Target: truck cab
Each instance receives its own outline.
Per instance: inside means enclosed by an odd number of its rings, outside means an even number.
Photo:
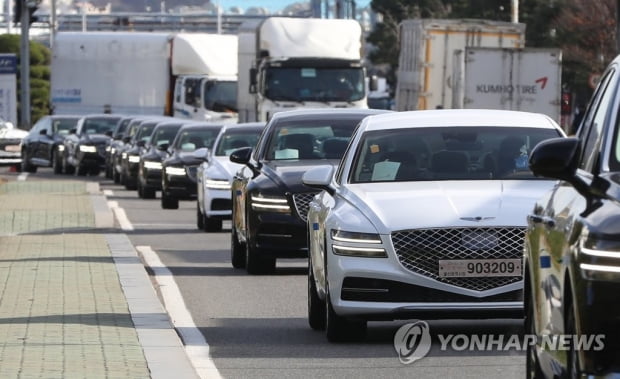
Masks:
[[[184,75],[176,77],[174,91],[173,117],[207,121],[229,119],[233,122],[237,117],[237,82],[235,77],[216,79],[212,78],[207,75]]]

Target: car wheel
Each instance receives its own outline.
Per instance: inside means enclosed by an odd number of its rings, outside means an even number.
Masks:
[[[231,257],[232,267],[240,269],[245,267],[245,246],[239,242],[234,223],[233,219],[233,224],[231,228]]]
[[[97,167],[92,167],[91,169],[90,167],[89,174],[92,176],[98,176],[100,173],[101,169]]]
[[[575,347],[574,341],[570,345],[570,349],[568,353],[568,379],[576,379],[581,377],[581,371],[580,367],[578,350]],[[569,304],[569,311],[567,317],[566,323],[567,327],[566,334],[570,336],[577,336],[576,325],[576,321],[574,311],[572,304]]]
[[[221,219],[212,218],[205,215],[203,217],[203,228],[205,232],[218,232],[222,231],[222,225],[223,223]]]
[[[527,346],[526,357],[526,379],[540,379],[544,378],[538,360],[536,348],[536,344],[531,344]],[[525,334],[532,336],[536,336],[536,331],[534,313],[533,295],[529,290],[526,295],[526,299],[530,299],[526,305],[527,306],[524,326]]]
[[[137,185],[136,180],[128,176],[124,176],[124,180],[123,183],[126,189],[129,190],[135,190],[137,189]]]
[[[87,172],[87,167],[84,166],[80,164],[80,165],[77,166],[75,173],[78,176],[85,176]]]
[[[64,173],[69,175],[73,175],[75,171],[75,167],[69,164],[69,163],[66,156],[64,156],[63,161],[63,171]]]
[[[152,188],[143,186],[142,189],[142,195],[144,199],[154,199],[156,196],[156,191]]]
[[[113,175],[112,173],[114,183],[117,184],[119,184],[121,182],[121,178],[120,173],[118,173],[113,167]]]
[[[30,165],[29,159],[26,153],[22,153],[21,170],[23,172],[34,173],[37,171],[37,167],[31,164]]]
[[[325,330],[326,326],[326,314],[325,301],[320,299],[317,292],[316,285],[312,268],[311,260],[309,257],[308,262],[308,319],[310,327],[315,330]]]
[[[196,222],[196,225],[198,230],[203,230],[204,228],[204,218],[200,208],[200,204],[197,200]]]
[[[268,274],[272,273],[275,269],[275,258],[271,257],[265,257],[257,248],[253,247],[251,241],[248,241],[246,244],[245,264],[247,272],[252,275]]]
[[[325,328],[328,341],[333,342],[340,342],[357,341],[362,339],[365,337],[367,329],[367,321],[353,320],[337,315],[332,306],[329,292],[329,288],[328,290],[325,302],[326,312],[326,323]]]
[[[161,201],[161,205],[162,209],[178,209],[179,205],[179,203],[178,199],[169,196],[164,193],[166,192],[162,192]]]
[[[56,151],[54,151],[52,155],[52,157],[51,161],[54,174],[62,174],[63,172],[62,159],[61,153]]]

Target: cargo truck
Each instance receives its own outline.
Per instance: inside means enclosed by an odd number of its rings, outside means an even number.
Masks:
[[[550,48],[490,48],[469,47],[455,52],[454,63],[452,96],[453,94],[452,108],[500,109],[526,111],[546,114],[559,123],[561,119],[560,111],[561,97],[561,76],[562,54],[560,49]]]
[[[53,114],[121,113],[128,114],[165,115],[204,121],[226,119],[236,120],[237,36],[200,33],[85,32],[58,32],[55,38],[52,54],[51,75],[51,103]]]
[[[362,28],[358,21],[347,19],[318,19],[275,17],[269,17],[264,19],[246,21],[240,26],[238,36],[238,98],[239,122],[267,121],[276,112],[298,108],[318,108],[323,107],[352,108],[368,108],[365,84],[366,71],[363,65],[362,44]]]
[[[453,83],[453,60],[456,50],[463,50],[467,47],[496,47],[519,48],[524,46],[525,32],[525,24],[486,20],[464,19],[414,19],[402,21],[399,26],[400,48],[399,65],[397,73],[396,102],[396,110],[401,111],[422,109],[451,108],[453,99],[452,93]]]

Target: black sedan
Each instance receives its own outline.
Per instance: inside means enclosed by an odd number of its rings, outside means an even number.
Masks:
[[[113,179],[114,177],[114,156],[116,152],[123,143],[122,140],[130,122],[137,116],[128,116],[120,119],[114,129],[112,133],[112,139],[108,142],[108,146],[106,147],[105,170],[105,174],[106,178]]]
[[[82,116],[76,115],[49,115],[41,118],[33,125],[28,134],[22,141],[21,155],[22,159],[22,171],[27,172],[36,172],[38,167],[53,167],[54,173],[62,173],[62,152],[64,147],[63,142],[65,137],[71,129],[75,128],[78,121]]]
[[[528,219],[524,259],[525,286],[526,334],[538,337],[529,345],[527,357],[527,378],[620,378],[620,305],[618,294],[620,290],[620,146],[618,116],[620,81],[620,55],[611,64],[603,74],[583,118],[576,137],[543,141],[536,146],[529,157],[530,168],[537,175],[560,180],[554,188],[537,202]]]
[[[361,120],[367,116],[387,112],[382,110],[358,109],[322,109],[289,111],[276,113],[265,128],[254,151],[250,148],[239,149],[230,155],[230,161],[245,165],[233,178],[231,187],[232,209],[231,255],[233,266],[237,268],[245,267],[249,274],[269,273],[275,269],[276,258],[307,257],[307,241],[306,218],[309,203],[318,191],[302,184],[301,177],[308,169],[329,162],[335,166],[342,157],[352,133]]]
[[[151,135],[150,139],[145,145],[145,149],[140,158],[137,185],[137,189],[139,197],[147,199],[155,198],[156,192],[161,190],[162,180],[162,161],[168,157],[168,149],[182,125],[188,122],[180,121],[164,121],[156,125]]]
[[[201,122],[184,125],[178,132],[172,144],[168,150],[169,157],[162,162],[162,183],[161,206],[164,209],[178,209],[179,200],[192,200],[197,198],[197,179],[196,175],[198,167],[203,161],[204,154],[200,155],[193,154],[197,149],[206,148],[212,148],[215,140],[223,125],[220,123]]]
[[[162,121],[158,118],[146,120],[140,123],[134,134],[127,143],[121,155],[122,181],[126,189],[131,190],[137,189],[138,174],[140,159],[140,157],[145,150],[146,143],[150,138],[155,126]]]
[[[63,163],[63,172],[70,174],[85,175],[88,173],[92,175],[98,175],[105,166],[105,150],[113,130],[119,120],[123,116],[108,114],[93,114],[82,117],[78,122],[76,128],[71,130],[64,140]]]

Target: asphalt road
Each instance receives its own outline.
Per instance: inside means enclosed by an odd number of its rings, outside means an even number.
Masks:
[[[356,343],[330,344],[322,333],[311,330],[306,320],[307,284],[305,260],[278,260],[276,275],[264,276],[248,276],[245,271],[232,268],[230,261],[230,223],[224,223],[224,230],[219,233],[206,233],[196,229],[196,202],[182,201],[178,210],[162,210],[159,198],[152,200],[139,199],[136,193],[100,176],[96,177],[72,177],[72,179],[99,181],[102,189],[112,191],[107,200],[116,201],[125,212],[135,230],[126,232],[135,246],[150,246],[172,274],[196,326],[208,343],[211,358],[223,377],[235,378],[293,378],[297,377],[382,378],[410,377],[423,378],[497,378],[508,379],[525,377],[525,353],[517,349],[483,351],[453,348],[441,349],[439,335],[457,334],[472,335],[492,334],[496,338],[508,338],[521,332],[522,320],[452,320],[428,321],[433,342],[429,354],[410,364],[401,363],[394,347],[394,336],[400,326],[412,321],[370,322],[366,339]],[[47,169],[39,169],[38,173],[28,175],[27,180],[67,178],[53,174]],[[19,173],[9,173],[7,168],[0,166],[0,176],[14,179]]]

